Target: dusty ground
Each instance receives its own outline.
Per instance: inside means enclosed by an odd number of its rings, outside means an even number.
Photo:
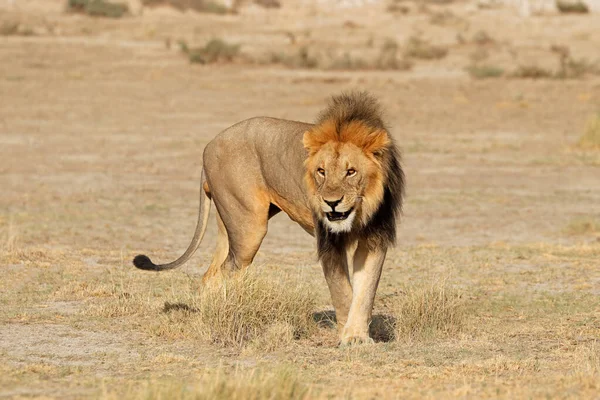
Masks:
[[[600,385],[600,152],[579,150],[576,145],[588,118],[600,109],[600,80],[593,75],[573,80],[471,79],[465,71],[475,46],[456,39],[458,32],[469,38],[484,27],[499,45],[490,51],[505,68],[531,56],[553,69],[557,58],[548,49],[551,44],[567,44],[576,58],[599,59],[598,16],[545,16],[522,21],[506,10],[467,12],[461,4],[451,9],[465,25],[440,26],[430,23],[431,13],[417,12],[400,17],[375,8],[362,11],[373,18],[366,21],[357,10],[302,18],[290,11],[251,12],[235,16],[187,15],[156,11],[140,19],[109,21],[51,12],[1,11],[3,20],[16,19],[35,29],[32,35],[0,36],[0,269],[0,397],[135,397],[146,389],[151,396],[158,385],[192,385],[211,371],[276,371],[286,367],[314,396],[338,393],[348,397],[520,397],[597,398]],[[217,132],[244,118],[260,115],[311,121],[331,94],[353,88],[373,91],[386,107],[392,131],[403,150],[408,190],[398,246],[388,254],[375,311],[389,315],[388,302],[419,283],[442,279],[464,294],[468,317],[460,334],[421,342],[383,342],[364,348],[337,349],[334,330],[323,328],[308,338],[273,352],[254,352],[218,346],[198,339],[182,325],[180,332],[167,329],[171,320],[163,305],[180,299],[179,291],[196,287],[210,259],[216,232],[213,220],[197,256],[181,270],[157,275],[134,270],[129,260],[141,251],[161,260],[171,260],[185,250],[195,226],[202,148]],[[392,35],[401,43],[417,29],[436,42],[449,46],[449,55],[440,61],[417,61],[411,71],[355,71],[309,70],[241,63],[213,66],[190,65],[174,46],[164,44],[179,39],[199,42],[218,35],[242,43],[243,50],[258,57],[267,45],[289,49],[308,44],[318,52],[337,43],[379,41]],[[274,278],[315,287],[319,312],[331,308],[311,238],[284,216],[275,217],[253,267]],[[303,44],[288,43],[290,30]],[[130,308],[129,298],[137,299],[137,308]]]

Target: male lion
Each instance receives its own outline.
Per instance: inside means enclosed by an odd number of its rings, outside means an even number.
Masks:
[[[224,272],[242,269],[251,263],[267,231],[268,220],[282,210],[309,233],[317,238],[318,253],[336,312],[341,344],[370,343],[369,327],[374,299],[387,249],[395,241],[397,217],[401,211],[404,182],[398,151],[382,120],[377,100],[365,93],[352,93],[333,97],[328,108],[321,113],[315,124],[261,117],[245,120],[221,132],[206,147],[203,154],[199,219],[191,244],[180,258],[168,264],[156,265],[146,256],[138,254],[132,262],[140,269],[159,271],[179,267],[191,257],[201,242],[207,223],[211,199],[217,207],[218,234],[216,250],[203,280]]]

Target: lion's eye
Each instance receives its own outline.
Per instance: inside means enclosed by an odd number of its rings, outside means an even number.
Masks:
[[[318,174],[323,177],[325,176],[325,170],[322,168],[318,168],[317,171]]]
[[[347,170],[347,176],[350,177],[355,175],[356,174],[356,170],[352,168],[351,168]]]

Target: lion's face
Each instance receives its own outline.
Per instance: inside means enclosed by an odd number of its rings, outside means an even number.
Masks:
[[[305,178],[311,207],[316,216],[333,232],[349,232],[357,224],[366,224],[377,209],[383,198],[383,182],[384,178],[381,164],[377,158],[378,146],[373,147],[373,140],[377,140],[379,135],[384,135],[387,141],[387,133],[383,131],[374,133],[369,131],[364,134],[372,134],[366,142],[359,140],[354,136],[350,137],[338,136],[323,143],[323,132],[317,132],[313,130],[306,133],[304,138],[305,146],[309,151],[309,156],[305,164],[306,168]],[[314,142],[315,137],[321,140]]]

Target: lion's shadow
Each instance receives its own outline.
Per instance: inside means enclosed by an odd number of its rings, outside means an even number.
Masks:
[[[376,314],[378,315],[373,315],[369,330],[371,336],[375,342],[392,342],[395,338],[395,330],[396,318],[390,315]],[[325,310],[313,313],[313,319],[319,328],[336,329],[337,322],[334,310]]]

